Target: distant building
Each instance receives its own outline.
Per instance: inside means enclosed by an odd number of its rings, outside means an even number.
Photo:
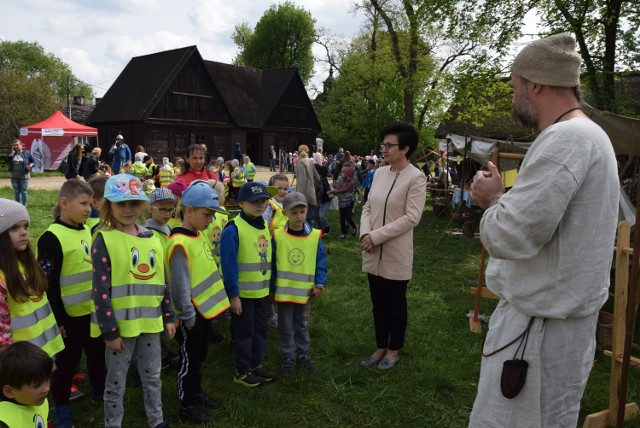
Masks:
[[[244,153],[248,154],[256,164],[269,164],[269,145],[293,152],[301,144],[313,145],[321,128],[300,76],[295,68],[262,70],[203,60],[195,45],[133,58],[87,118],[87,123],[99,129],[99,144],[105,151],[115,140],[116,135],[121,134],[132,151],[140,144],[157,161],[166,156],[172,160],[181,155],[190,144],[205,144],[210,154],[230,159],[234,143],[239,142]]]

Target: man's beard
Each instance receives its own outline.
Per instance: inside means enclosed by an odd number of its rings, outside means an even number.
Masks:
[[[528,95],[525,93],[522,98],[517,104],[513,102],[511,114],[513,118],[520,123],[526,128],[537,129],[538,125],[538,113],[529,101]]]

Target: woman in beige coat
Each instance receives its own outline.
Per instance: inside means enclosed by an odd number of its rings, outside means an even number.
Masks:
[[[305,145],[300,145],[298,151],[299,157],[295,167],[295,175],[294,180],[296,183],[296,190],[305,195],[309,209],[308,210],[307,221],[315,220],[313,214],[316,210],[317,203],[316,198],[316,190],[320,184],[321,178],[315,167],[312,159],[308,157],[309,148]]]
[[[383,143],[381,149],[387,166],[379,168],[375,174],[367,202],[363,207],[360,226],[360,239],[363,259],[362,268],[368,275],[376,337],[376,351],[360,363],[365,367],[376,366],[383,370],[394,367],[400,360],[398,352],[403,347],[407,322],[406,289],[412,274],[413,250],[413,229],[420,221],[424,207],[426,195],[426,178],[422,171],[412,165],[408,159],[418,146],[418,134],[412,125],[401,123],[392,123],[382,130],[381,135]]]

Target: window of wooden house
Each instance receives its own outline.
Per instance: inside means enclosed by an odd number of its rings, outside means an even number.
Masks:
[[[174,100],[173,107],[174,111],[181,112],[183,112],[187,110],[188,104],[188,100],[186,96],[179,94],[174,94],[173,97],[173,102]]]
[[[205,135],[203,134],[196,134],[195,137],[195,144],[204,144],[205,142]]]

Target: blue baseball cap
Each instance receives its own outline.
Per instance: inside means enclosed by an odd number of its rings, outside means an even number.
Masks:
[[[135,176],[123,173],[115,175],[109,178],[105,184],[104,199],[114,202],[133,201],[135,200],[148,202],[149,200],[143,190],[143,186],[140,180]]]
[[[220,207],[218,196],[218,193],[208,185],[208,183],[202,180],[198,180],[191,183],[184,191],[182,195],[182,203],[185,207],[190,206],[198,208],[207,208],[216,211],[226,213],[226,211]]]
[[[278,193],[278,189],[270,186],[266,186],[260,182],[247,182],[239,189],[238,194],[238,201],[254,202],[261,198],[265,198],[269,199]]]

